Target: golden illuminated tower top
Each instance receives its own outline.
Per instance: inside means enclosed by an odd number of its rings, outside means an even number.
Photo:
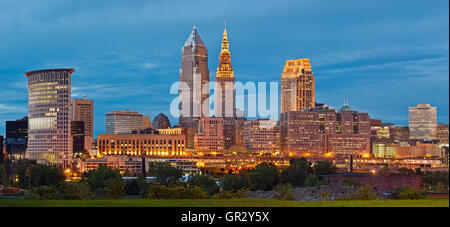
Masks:
[[[310,61],[306,57],[301,59],[291,60],[287,60],[281,76],[281,113],[292,111],[297,111],[305,109],[314,108],[315,106],[315,79],[311,67]]]
[[[233,70],[231,62],[231,55],[229,49],[229,45],[227,35],[226,28],[225,28],[222,41],[221,50],[219,57],[219,65],[218,65],[216,77],[233,77]]]

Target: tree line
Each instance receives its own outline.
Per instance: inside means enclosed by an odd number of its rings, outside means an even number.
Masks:
[[[66,177],[62,169],[57,167],[37,164],[33,162],[24,163],[17,170],[17,182],[13,182],[15,186],[30,190],[30,197],[34,199],[116,199],[126,196],[131,196],[152,199],[197,199],[213,197],[219,198],[242,197],[242,192],[246,190],[272,190],[279,185],[290,185],[295,187],[314,186],[325,184],[318,175],[336,173],[337,168],[327,161],[309,162],[304,158],[290,160],[290,166],[281,169],[270,163],[261,163],[253,169],[242,171],[237,174],[229,174],[221,178],[215,178],[209,175],[193,174],[186,183],[179,180],[183,175],[183,171],[167,163],[156,163],[149,172],[154,178],[154,182],[148,182],[143,174],[136,179],[130,180],[123,180],[123,176],[129,176],[129,170],[122,175],[118,169],[111,169],[101,164],[97,169],[83,173],[80,181],[72,182],[67,182]]]

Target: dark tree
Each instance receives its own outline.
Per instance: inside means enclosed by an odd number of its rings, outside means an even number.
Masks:
[[[214,179],[206,175],[195,175],[188,181],[189,185],[193,186],[197,186],[201,188],[202,188],[202,190],[206,192],[207,195],[211,196],[219,191],[219,187]]]
[[[250,190],[272,190],[280,181],[280,174],[278,168],[274,165],[270,163],[262,163],[258,165],[257,165],[254,170],[250,171],[249,180],[249,186]]]
[[[54,186],[62,184],[65,180],[65,176],[62,169],[58,167],[31,163],[24,163],[23,165],[19,166],[16,172],[18,177],[18,182],[20,187],[25,188],[45,186]]]
[[[337,171],[337,167],[334,166],[331,162],[327,161],[316,161],[313,166],[313,170],[314,174],[319,175],[335,174]]]
[[[97,169],[91,170],[84,174],[83,179],[94,193],[99,196],[106,196],[107,193],[107,187],[111,187],[108,190],[112,190],[111,188],[115,187],[120,188],[120,181],[123,188],[123,181],[119,169],[113,169],[109,168],[104,165],[100,165]]]
[[[152,171],[153,175],[158,183],[166,186],[172,181],[176,181],[183,176],[183,172],[181,169],[174,167],[168,163],[156,163],[153,167]]]
[[[289,167],[284,169],[281,174],[283,184],[287,184],[288,183],[294,186],[300,187],[304,185],[304,181],[308,173],[312,172],[311,167],[311,163],[308,162],[306,158],[296,158],[291,160],[290,161],[290,165]]]
[[[224,191],[228,191],[237,192],[238,190],[248,188],[248,185],[249,173],[245,171],[235,175],[231,174],[227,175],[220,180],[220,184],[222,188]]]

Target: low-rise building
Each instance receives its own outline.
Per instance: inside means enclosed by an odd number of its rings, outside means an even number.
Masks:
[[[98,137],[98,148],[99,154],[106,155],[123,155],[138,156],[136,155],[145,156],[181,156],[186,155],[185,150],[185,135],[171,135],[149,134],[100,134]]]

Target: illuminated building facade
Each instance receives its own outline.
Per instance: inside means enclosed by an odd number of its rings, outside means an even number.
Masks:
[[[394,140],[396,142],[404,142],[408,141],[410,136],[409,129],[408,127],[398,126],[393,126],[391,127],[390,128],[390,139]]]
[[[72,112],[71,91],[71,76],[75,69],[50,69],[48,70],[33,71],[25,73],[28,78],[28,144],[26,154],[28,159],[36,160],[38,163],[42,163],[54,165],[59,165],[65,168],[71,163],[72,154],[71,127]]]
[[[309,60],[310,59],[302,58],[304,59],[292,60],[287,60],[281,78],[281,113],[292,111],[297,111],[301,110],[315,107],[315,81],[314,77]]]
[[[197,135],[194,138],[194,148],[196,155],[203,156],[223,156],[225,149],[225,137],[223,133],[224,131],[224,122],[223,118],[201,118]]]
[[[390,138],[390,127],[386,126],[371,126],[371,135],[376,138],[379,139],[386,138],[386,139]]]
[[[94,109],[93,100],[83,99],[73,99],[72,102],[72,121],[80,121],[84,122],[84,145],[85,145],[84,149],[89,151],[92,147],[93,133],[93,127],[94,119],[93,117],[94,113]]]
[[[282,113],[280,117],[280,148],[282,153],[289,156],[328,156],[326,157],[346,155],[368,156],[370,152],[370,121],[368,113],[359,113],[350,109],[347,105],[337,111],[328,107],[324,107],[298,111],[293,111]]]
[[[384,139],[382,140],[374,141],[372,144],[372,151],[373,157],[378,158],[396,158],[397,154],[397,150],[400,145],[399,144],[395,144],[391,141],[393,140]]]
[[[223,118],[223,122],[225,142],[225,148],[229,148],[235,144],[235,118],[236,114],[235,107],[235,79],[233,71],[233,67],[231,63],[231,56],[229,48],[228,38],[226,28],[223,34],[220,56],[219,54],[219,64],[217,70],[215,81],[215,91],[214,112],[214,116],[217,117]]]
[[[182,128],[197,128],[200,117],[209,117],[209,108],[202,108],[202,103],[209,103],[208,99],[209,97],[209,89],[202,93],[202,89],[205,84],[209,84],[208,53],[206,48],[195,27],[185,43],[182,49],[181,62],[180,77],[179,81],[181,82],[180,87],[180,112],[179,121]],[[183,87],[183,85],[187,85],[188,87]]]
[[[28,117],[23,117],[25,118],[14,121],[6,121],[6,154],[10,160],[17,160],[24,159],[27,146],[28,134]]]
[[[86,172],[97,169],[100,165],[104,165],[110,168],[119,170],[122,175],[128,169],[132,175],[136,176],[142,173],[143,167],[143,163],[141,159],[137,157],[114,156],[106,156],[99,159],[91,159],[81,160],[79,168],[81,172]]]
[[[449,164],[449,146],[443,146],[441,149],[441,153],[442,161],[448,168]]]
[[[397,149],[397,158],[420,158],[429,157],[427,158],[436,157],[440,157],[441,155],[440,151],[437,146],[436,144],[430,144],[418,143],[414,146],[399,146]]]
[[[143,129],[152,128],[152,126],[151,121],[149,116],[143,116]]]
[[[264,155],[274,155],[277,151],[277,135],[278,129],[277,122],[269,119],[270,120],[258,120],[246,121],[244,124],[244,137],[245,145],[248,151]]]
[[[227,35],[226,28],[223,34],[220,56],[219,54],[219,64],[217,70],[215,81],[215,96],[214,117],[220,117],[233,118],[236,116],[235,111],[235,80],[233,72],[233,67],[231,63],[231,57]]]
[[[162,113],[159,113],[153,120],[153,128],[158,129],[167,129],[171,127],[171,125],[170,121],[168,117]]]
[[[442,123],[437,125],[436,139],[440,141],[438,142],[441,144],[448,145],[449,143],[449,125],[443,124]]]
[[[100,134],[98,137],[98,153],[104,155],[123,155],[136,156],[140,155],[151,156],[181,156],[185,154],[185,136],[181,135],[171,135],[149,134]]]
[[[158,134],[167,135],[179,135],[184,134],[185,129],[179,128],[167,128],[163,129],[158,129],[156,130],[160,133]]]
[[[138,131],[143,129],[143,115],[137,112],[133,111],[124,111],[116,110],[106,114],[106,134],[129,134],[133,131]]]
[[[429,139],[431,140],[436,138],[436,128],[437,108],[433,107],[429,104],[419,104],[415,107],[409,107],[409,121],[410,135],[410,139],[417,139],[421,140],[425,139]]]

